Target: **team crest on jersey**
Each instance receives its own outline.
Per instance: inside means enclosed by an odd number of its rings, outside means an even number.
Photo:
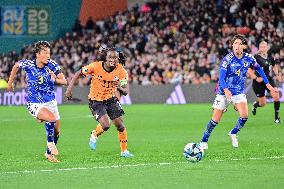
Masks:
[[[83,73],[88,73],[88,68],[83,68]]]
[[[113,80],[114,81],[118,81],[119,79],[118,75],[117,77],[116,75]]]
[[[222,66],[222,67],[226,68],[228,64],[228,62],[227,61],[223,61]]]
[[[245,61],[244,62],[244,67],[247,67],[249,63]]]

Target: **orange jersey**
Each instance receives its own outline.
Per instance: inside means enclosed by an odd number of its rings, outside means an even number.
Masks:
[[[128,76],[127,72],[123,67],[121,64],[118,64],[116,68],[112,71],[111,72],[107,72],[103,67],[103,62],[101,61],[97,61],[99,62],[94,62],[88,65],[83,67],[81,71],[85,75],[91,75],[92,77],[90,88],[90,92],[88,96],[89,99],[99,101],[104,101],[116,96],[115,92],[117,91],[117,85],[123,81],[125,81],[124,82],[128,80]]]

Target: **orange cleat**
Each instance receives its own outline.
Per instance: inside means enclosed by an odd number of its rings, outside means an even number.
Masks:
[[[54,155],[45,153],[45,156],[48,161],[54,163],[59,163],[60,162]]]

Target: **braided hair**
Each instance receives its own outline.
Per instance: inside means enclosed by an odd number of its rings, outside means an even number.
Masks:
[[[124,53],[120,47],[116,47],[111,45],[109,46],[108,46],[104,44],[102,44],[99,49],[97,57],[98,62],[99,61],[106,61],[106,56],[108,51],[116,51],[118,54],[119,63],[123,65],[124,67],[125,65],[127,56]]]

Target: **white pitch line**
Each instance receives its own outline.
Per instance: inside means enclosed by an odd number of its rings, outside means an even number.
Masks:
[[[154,166],[163,166],[179,164],[189,164],[186,160],[182,162],[175,162],[169,163],[171,162],[152,163],[131,164],[121,165],[100,166],[92,167],[85,167],[65,168],[54,169],[36,170],[30,170],[16,171],[0,172],[0,175],[9,174],[14,174],[31,173],[50,172],[70,171],[83,170],[105,169],[117,168],[132,167]],[[213,160],[209,160],[209,161],[216,162],[235,161],[255,160],[277,159],[283,159],[284,157],[284,155],[280,156],[276,156],[266,157],[261,158],[259,157],[253,157],[245,159],[238,159],[234,158],[234,159],[223,160],[217,159]]]

